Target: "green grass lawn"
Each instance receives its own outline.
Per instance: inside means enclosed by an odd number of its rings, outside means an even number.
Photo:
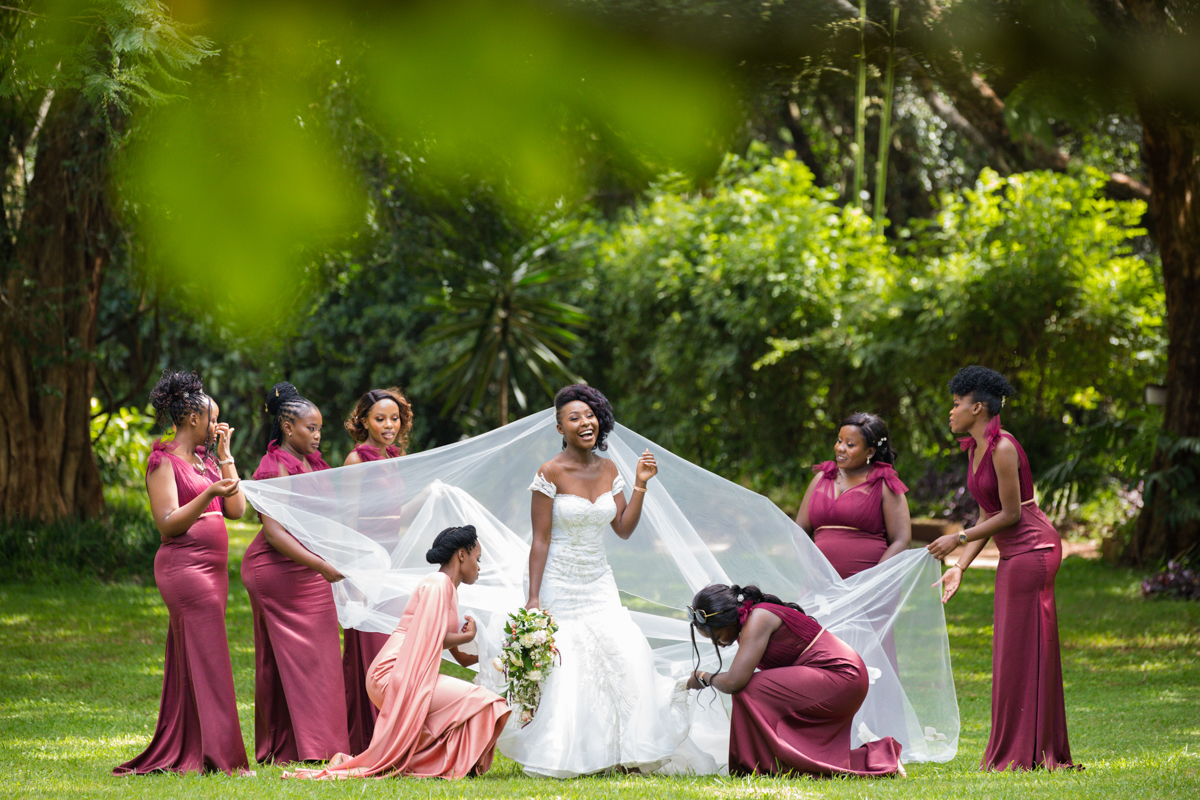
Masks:
[[[1135,573],[1069,557],[1057,580],[1072,754],[1088,768],[1084,772],[983,774],[976,771],[989,729],[992,571],[969,570],[963,590],[947,610],[963,729],[958,758],[945,765],[909,765],[907,779],[849,780],[605,777],[563,781],[527,779],[514,763],[502,757],[485,777],[458,782],[399,780],[318,783],[281,781],[279,767],[259,767],[257,777],[195,776],[110,777],[111,768],[143,750],[154,728],[161,686],[167,612],[153,584],[88,582],[0,585],[0,797],[96,796],[165,798],[374,796],[435,797],[770,797],[1191,798],[1200,797],[1200,603],[1140,600]],[[228,627],[245,742],[253,747],[253,640],[248,598],[239,581],[231,584]],[[233,530],[236,550],[244,549],[254,531]]]

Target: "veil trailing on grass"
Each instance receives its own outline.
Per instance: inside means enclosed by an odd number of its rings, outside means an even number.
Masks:
[[[629,540],[608,539],[608,558],[624,603],[654,649],[658,671],[679,678],[693,669],[693,651],[683,610],[696,591],[712,583],[751,585],[793,601],[863,656],[871,680],[868,696],[854,722],[854,747],[878,737],[893,736],[901,743],[904,761],[947,761],[956,754],[959,722],[943,609],[934,583],[940,575],[939,564],[923,549],[909,551],[843,582],[803,530],[765,498],[696,466],[618,424],[608,438],[608,453],[628,486],[633,486],[637,457],[647,447],[656,455],[660,474],[650,482],[639,526]],[[480,683],[498,689],[499,679],[489,661],[500,650],[502,621],[525,602],[524,584],[531,535],[529,486],[537,468],[562,449],[552,408],[475,438],[417,454],[314,473],[242,484],[253,507],[277,520],[310,549],[338,568],[346,579],[332,586],[342,626],[391,634],[413,588],[434,569],[423,556],[438,532],[452,525],[475,524],[482,546],[482,573],[476,584],[460,586],[459,612],[477,618]],[[727,759],[728,710],[707,693],[692,696],[692,741],[724,765]],[[714,670],[718,662],[709,641],[697,638],[703,667]],[[728,665],[734,650],[721,654]]]

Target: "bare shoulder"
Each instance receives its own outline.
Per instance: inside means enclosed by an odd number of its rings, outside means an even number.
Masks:
[[[538,468],[538,474],[552,483],[557,484],[560,473],[558,466],[555,459],[551,459],[543,464]]]
[[[343,464],[345,466],[362,463],[362,459],[357,450],[352,450],[346,457]]]
[[[760,607],[752,610],[743,628],[743,632],[766,634],[773,633],[783,622],[777,615],[766,609]]]
[[[1018,450],[1013,440],[1006,436],[1001,436],[997,442],[993,450],[993,458],[1011,459],[1016,460]]]

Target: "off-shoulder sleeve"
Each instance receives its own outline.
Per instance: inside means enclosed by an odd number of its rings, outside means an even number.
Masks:
[[[831,461],[827,461],[819,464],[813,465],[812,470],[815,473],[821,473],[826,478],[832,480],[836,479],[837,467],[835,462]]]
[[[612,484],[611,493],[612,495],[616,495],[622,492],[625,487],[625,483],[619,472],[615,477]]]
[[[873,470],[869,480],[878,481],[882,481],[896,494],[903,494],[907,492],[908,488],[899,478],[894,468],[889,464],[877,463]]]
[[[528,490],[540,492],[552,499],[556,496],[556,488],[554,484],[545,478],[541,472],[537,472]]]

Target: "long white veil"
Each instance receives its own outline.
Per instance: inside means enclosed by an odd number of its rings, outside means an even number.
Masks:
[[[607,454],[630,487],[638,455],[649,447],[661,469],[649,486],[640,524],[630,540],[609,539],[607,555],[624,603],[653,646],[659,671],[679,678],[692,670],[694,654],[683,610],[696,591],[711,583],[758,585],[762,590],[796,602],[863,657],[871,679],[869,694],[854,723],[855,745],[889,734],[901,742],[904,761],[947,761],[956,754],[959,722],[943,609],[934,583],[941,574],[937,562],[923,549],[911,550],[843,582],[808,536],[768,499],[695,466],[619,424],[609,437]],[[538,467],[561,449],[552,408],[478,437],[413,455],[303,475],[242,483],[253,507],[279,521],[305,545],[337,567],[346,579],[332,586],[342,626],[391,633],[416,582],[436,568],[423,558],[435,535],[449,525],[475,524],[483,547],[483,569],[477,584],[460,586],[460,612],[478,619],[481,682],[496,686],[489,662],[500,646],[499,632],[505,616],[525,603],[523,584],[531,535],[529,485]],[[727,762],[728,709],[705,693],[697,699],[691,738],[723,765]],[[701,638],[698,651],[707,670],[718,664],[711,644]],[[728,665],[732,650],[721,654]]]

